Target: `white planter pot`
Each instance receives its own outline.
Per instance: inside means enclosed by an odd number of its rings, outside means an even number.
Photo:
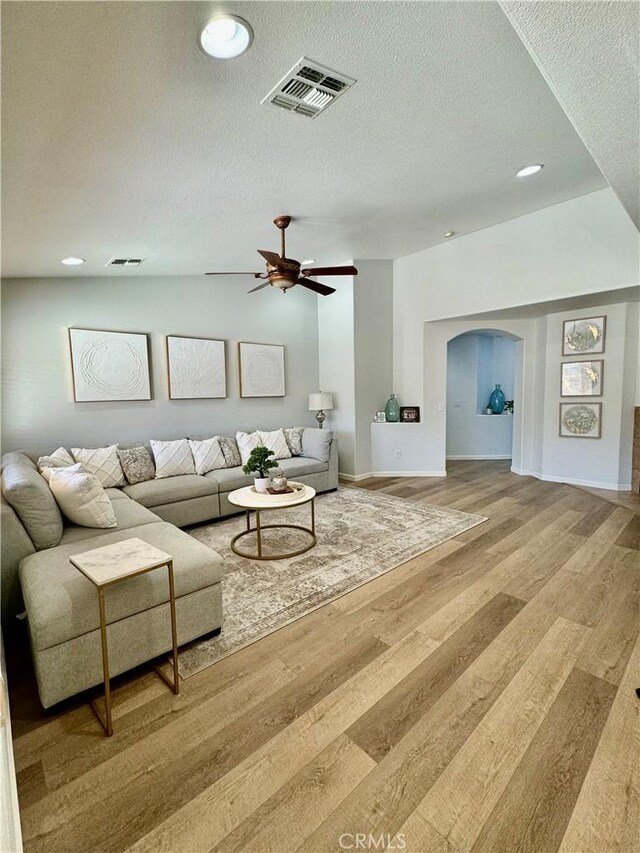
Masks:
[[[257,492],[266,493],[270,485],[270,478],[254,478],[254,485]]]

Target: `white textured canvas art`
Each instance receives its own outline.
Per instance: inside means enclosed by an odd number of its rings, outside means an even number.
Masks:
[[[280,345],[262,344],[239,342],[240,393],[241,397],[256,397],[285,396],[285,379],[284,346]]]
[[[151,400],[148,348],[148,336],[144,334],[70,328],[69,332],[74,388],[74,397],[77,402],[126,401]]]
[[[217,340],[174,336],[167,336],[167,351],[169,382],[169,395],[171,399],[224,398],[226,394],[225,344],[223,340]]]

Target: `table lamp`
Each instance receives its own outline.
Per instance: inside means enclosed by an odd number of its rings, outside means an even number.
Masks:
[[[334,408],[332,398],[332,394],[329,392],[318,392],[309,394],[309,411],[316,411],[316,419],[318,423],[318,426],[321,430],[326,417],[325,410],[331,410]]]

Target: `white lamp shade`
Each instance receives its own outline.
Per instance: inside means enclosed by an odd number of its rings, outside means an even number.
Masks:
[[[333,409],[332,394],[328,392],[318,392],[309,394],[309,411],[329,410]]]

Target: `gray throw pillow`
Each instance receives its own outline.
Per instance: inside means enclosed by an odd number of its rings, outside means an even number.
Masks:
[[[304,428],[285,428],[284,433],[286,441],[293,456],[303,456],[303,449],[302,440]]]
[[[332,431],[314,428],[305,428],[303,432],[302,442],[303,451],[302,456],[308,458],[313,458],[325,463],[329,461],[331,446],[333,435]]]
[[[155,466],[149,450],[143,445],[130,448],[118,448],[117,453],[120,463],[129,484],[131,485],[151,480],[155,478]]]
[[[218,440],[220,444],[227,468],[236,467],[240,466],[242,462],[235,437],[229,436],[218,436]]]

